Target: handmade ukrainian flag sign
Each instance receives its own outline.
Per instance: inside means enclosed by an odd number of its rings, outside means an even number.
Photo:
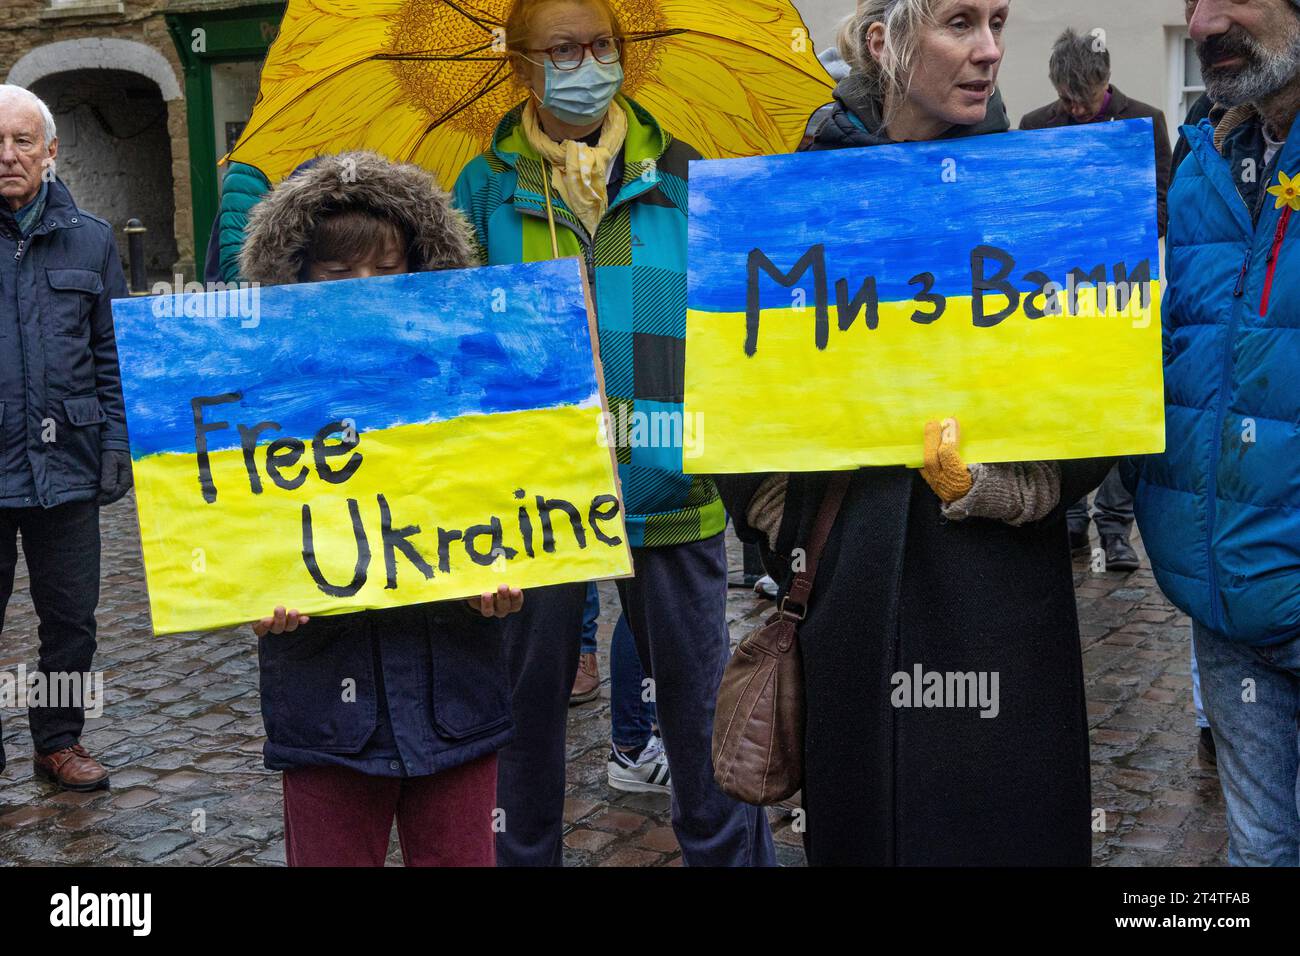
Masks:
[[[924,422],[955,417],[960,425],[961,453],[967,462],[1026,461],[1154,453],[1164,450],[1158,233],[1152,123],[1150,119],[955,140],[691,164],[689,270],[685,395],[686,417],[707,422],[709,440],[685,470],[706,473],[833,470],[861,466],[922,464]]]
[[[504,584],[522,588],[627,575],[632,571],[612,451],[599,440],[603,411],[581,263],[568,259],[543,263],[118,301],[114,305],[145,565],[155,632],[163,634],[236,625],[269,615],[278,604],[311,614],[387,607],[471,596]]]

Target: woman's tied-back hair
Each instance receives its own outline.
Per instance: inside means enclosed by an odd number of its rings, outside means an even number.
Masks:
[[[548,5],[563,0],[515,0],[505,22],[505,37],[507,49],[513,53],[523,52],[530,44],[530,38],[534,17],[540,9]],[[613,36],[620,39],[624,36],[621,20],[610,0],[570,0],[587,6],[596,7],[606,14],[610,22]]]
[[[1054,87],[1077,102],[1085,102],[1091,98],[1099,87],[1109,82],[1111,74],[1111,63],[1109,51],[1099,37],[1090,34],[1082,36],[1072,29],[1066,29],[1055,42],[1049,62],[1049,76]]]
[[[947,0],[859,0],[857,11],[845,19],[839,30],[838,45],[842,58],[850,66],[852,79],[861,84],[865,93],[882,104],[882,112],[888,125],[888,104],[903,99],[906,95],[923,28],[936,22],[936,11]],[[871,54],[867,38],[868,29],[877,22],[884,25],[884,48],[880,61]]]

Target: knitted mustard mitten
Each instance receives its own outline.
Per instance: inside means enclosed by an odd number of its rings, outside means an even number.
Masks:
[[[956,420],[950,418],[941,423],[933,421],[925,423],[924,464],[920,474],[940,499],[946,504],[959,500],[971,490],[973,481],[969,470],[963,462],[958,451],[959,441],[959,429]]]

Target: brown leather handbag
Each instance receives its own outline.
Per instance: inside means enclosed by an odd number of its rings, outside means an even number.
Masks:
[[[805,569],[796,573],[777,611],[758,629],[741,641],[725,668],[717,699],[712,744],[714,779],[722,791],[735,799],[759,806],[773,804],[790,797],[802,787],[804,771],[805,690],[797,630],[806,615],[820,557],[843,502],[851,474],[834,474],[823,499],[806,553]]]

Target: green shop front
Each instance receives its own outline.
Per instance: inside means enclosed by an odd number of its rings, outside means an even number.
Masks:
[[[186,98],[195,255],[201,273],[212,225],[218,210],[222,173],[217,162],[232,149],[250,117],[257,95],[260,70],[285,12],[285,3],[250,3],[237,0],[173,0],[165,10],[166,22],[183,65]]]

